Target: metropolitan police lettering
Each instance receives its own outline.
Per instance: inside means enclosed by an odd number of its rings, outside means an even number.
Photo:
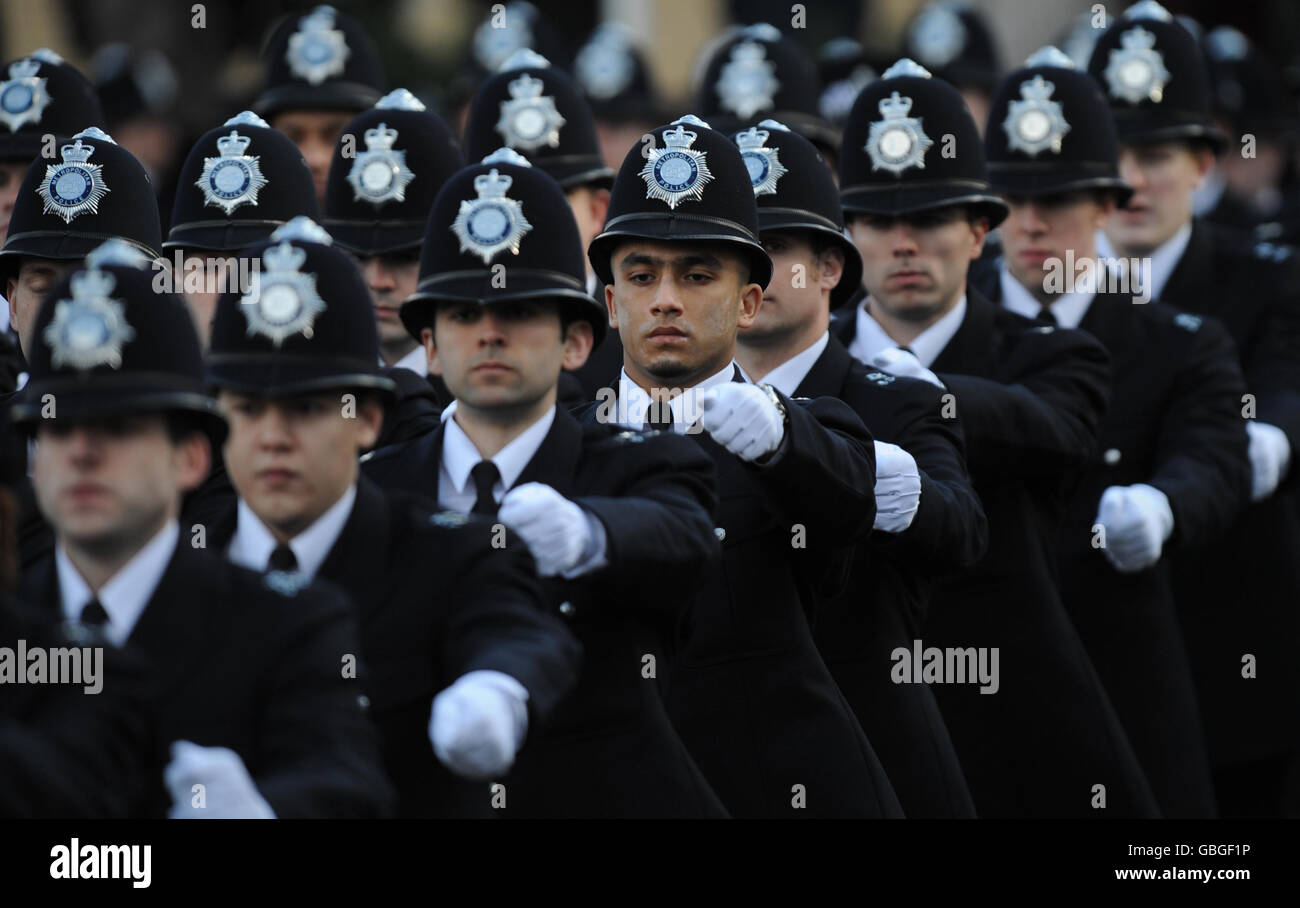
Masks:
[[[88,163],[95,149],[82,143],[81,138],[89,131],[78,134],[74,143],[60,148],[62,163],[47,165],[45,177],[36,190],[44,201],[43,213],[55,212],[68,223],[84,213],[97,213],[99,203],[110,190],[102,176],[102,165]]]
[[[378,207],[389,201],[402,202],[405,197],[405,188],[416,177],[406,163],[406,151],[392,148],[399,135],[399,131],[382,122],[363,133],[367,150],[357,155],[347,176],[347,180],[354,188],[354,201],[364,200]]]
[[[755,196],[770,194],[776,194],[779,179],[789,171],[780,161],[778,150],[766,148],[765,144],[770,135],[769,131],[754,126],[747,130],[736,135],[735,140],[740,150],[748,172]],[[761,122],[759,126],[789,132],[788,128],[777,122],[769,119]]]
[[[646,163],[638,174],[647,184],[646,198],[666,202],[671,210],[686,199],[701,201],[705,184],[712,182],[713,176],[707,165],[707,153],[690,148],[699,134],[685,130],[684,124],[694,124],[708,128],[708,124],[693,115],[687,115],[673,122],[677,128],[663,133],[666,149],[649,148]]]
[[[520,242],[525,234],[533,229],[525,217],[520,203],[505,196],[514,181],[509,175],[502,176],[494,167],[488,174],[476,177],[473,183],[479,198],[472,200],[463,200],[451,229],[460,241],[460,252],[472,252],[488,264],[494,255],[508,248],[512,254],[518,254]]]
[[[227,216],[242,205],[257,205],[258,192],[269,183],[260,170],[260,156],[244,154],[252,140],[232,129],[229,135],[219,137],[216,141],[220,157],[205,157],[203,171],[195,184],[203,191],[206,205],[221,208]]]
[[[248,335],[258,334],[270,339],[277,348],[289,337],[298,334],[311,339],[315,317],[327,307],[316,288],[316,275],[301,273],[300,269],[306,260],[306,252],[293,246],[286,239],[262,252],[264,270],[254,273],[251,290],[241,298],[242,309],[248,322]]]

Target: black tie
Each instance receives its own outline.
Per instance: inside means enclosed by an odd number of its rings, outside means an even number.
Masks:
[[[294,572],[298,570],[298,561],[292,549],[286,543],[280,543],[272,552],[269,558],[268,565],[268,570],[283,572]]]
[[[674,420],[669,398],[656,399],[652,397],[647,410],[645,424],[647,429],[664,432],[674,432]]]
[[[1050,304],[1040,304],[1040,312],[1035,320],[1041,324],[1046,325],[1055,326],[1059,325],[1052,311]]]
[[[92,598],[83,608],[78,619],[82,625],[102,626],[107,624],[109,619],[106,611],[97,598]]]
[[[476,493],[476,498],[471,513],[489,516],[495,516],[498,510],[498,506],[493,493],[494,486],[500,479],[500,471],[494,462],[490,460],[482,460],[470,470]]]

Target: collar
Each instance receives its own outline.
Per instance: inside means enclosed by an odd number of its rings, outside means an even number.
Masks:
[[[426,352],[424,346],[418,346],[392,365],[396,368],[405,368],[427,378],[428,374],[428,364]]]
[[[125,643],[160,582],[175,551],[179,537],[179,522],[172,519],[98,590],[98,598],[109,619],[104,631],[110,641],[119,647]],[[71,621],[79,620],[82,609],[96,596],[66,553],[60,542],[55,548],[55,560],[64,617]]]
[[[356,497],[356,485],[352,484],[339,499],[307,528],[292,538],[288,544],[297,559],[299,573],[312,580],[340,535],[351,513]],[[266,571],[271,554],[279,543],[242,497],[238,501],[236,531],[227,549],[227,557],[235,564],[259,572]]]
[[[967,309],[967,298],[964,293],[956,305],[936,322],[927,328],[907,346],[925,367],[929,368],[960,328]],[[885,332],[883,328],[868,312],[867,299],[863,299],[857,310],[857,330],[850,348],[851,355],[866,363],[882,349],[902,346]]]
[[[813,344],[770,371],[757,381],[770,385],[788,397],[793,397],[797,389],[828,345],[830,332],[824,332]]]
[[[1004,262],[999,269],[999,274],[1002,305],[1007,309],[1031,319],[1038,319],[1043,305],[1010,272]],[[1076,291],[1055,296],[1049,304],[1051,313],[1061,327],[1077,328],[1086,314],[1095,294]]]
[[[1118,260],[1123,268],[1133,261],[1138,261],[1140,281],[1135,285],[1144,289],[1149,299],[1158,300],[1167,283],[1187,249],[1192,233],[1192,222],[1188,221],[1170,238],[1158,247],[1147,258],[1129,259],[1119,256],[1106,235],[1099,231],[1097,237],[1099,255]]]
[[[698,421],[703,412],[700,401],[704,393],[713,388],[733,380],[738,370],[743,377],[748,378],[733,360],[721,370],[693,386],[687,388],[669,401],[673,415],[675,431],[681,434]],[[629,378],[624,367],[620,372],[618,392],[618,422],[635,430],[640,430],[644,427],[651,399],[649,393]]]
[[[556,408],[552,407],[525,429],[491,458],[501,475],[501,486],[505,490],[512,488],[545,439],[556,417]],[[443,422],[444,430],[441,467],[452,483],[455,494],[464,494],[470,479],[470,472],[484,457],[454,418],[449,418],[444,410]]]

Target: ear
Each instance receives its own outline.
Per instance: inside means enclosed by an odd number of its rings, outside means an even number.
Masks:
[[[845,260],[844,251],[836,247],[829,247],[817,259],[819,289],[830,291],[837,287],[844,272]]]
[[[196,488],[207,478],[211,464],[211,447],[207,436],[200,432],[193,432],[175,447],[175,461],[182,492],[189,492]]]
[[[601,188],[592,190],[589,194],[590,198],[590,209],[593,223],[600,225],[598,229],[602,229],[606,219],[610,203],[611,194],[609,189]]]
[[[421,334],[421,342],[426,354],[429,372],[436,375],[441,376],[442,374],[434,338],[435,338],[433,327],[427,327],[422,329]]]
[[[738,319],[738,327],[743,329],[752,326],[763,297],[763,287],[755,283],[750,283],[743,286],[740,291]]]
[[[356,415],[358,425],[357,444],[359,450],[363,451],[372,448],[378,440],[384,422],[384,408],[378,399],[373,396],[367,395],[364,400]]]
[[[984,243],[990,229],[989,220],[984,216],[973,218],[970,223],[972,234],[972,245],[970,257],[972,261],[978,259],[982,253]]]
[[[581,318],[570,323],[565,331],[562,368],[571,371],[580,368],[586,361],[594,345],[594,332],[590,323]]]
[[[15,293],[17,286],[17,280],[9,277],[6,281],[6,299],[8,303],[9,315],[9,322],[11,326],[16,326],[17,304],[15,300]]]
[[[1119,206],[1115,196],[1107,191],[1098,201],[1098,208],[1094,222],[1095,229],[1103,229]]]
[[[618,326],[617,309],[615,302],[615,292],[613,283],[605,285],[604,290],[609,322],[609,327],[617,330]]]
[[[1193,153],[1194,161],[1197,172],[1198,187],[1208,174],[1213,167],[1215,162],[1215,156],[1212,150],[1199,142]]]

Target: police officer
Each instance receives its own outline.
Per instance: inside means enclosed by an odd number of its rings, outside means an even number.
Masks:
[[[734,136],[749,171],[757,202],[761,242],[773,261],[773,275],[753,324],[738,334],[737,358],[748,374],[793,398],[837,397],[852,406],[874,438],[876,515],[870,542],[858,549],[852,579],[845,592],[820,608],[815,628],[818,647],[880,757],[908,817],[974,816],[973,803],[932,691],[925,685],[900,685],[890,681],[890,655],[898,645],[910,649],[927,606],[931,575],[970,566],[982,555],[987,543],[987,526],[979,500],[969,482],[959,420],[943,418],[942,390],[926,382],[865,369],[828,330],[831,309],[844,301],[862,283],[860,253],[844,235],[837,186],[812,143],[775,121],[766,120]]]
[[[957,88],[971,112],[978,128],[982,129],[987,118],[990,100],[1001,74],[1001,65],[993,32],[984,16],[978,9],[956,0],[936,0],[922,7],[909,23],[904,32],[901,56],[915,60],[937,77]]]
[[[576,676],[579,647],[558,620],[543,612],[532,565],[523,549],[494,549],[490,523],[427,509],[404,496],[387,494],[358,474],[357,453],[373,445],[396,387],[378,371],[376,330],[362,279],[349,255],[334,247],[328,233],[301,217],[243,253],[261,263],[260,290],[226,293],[219,304],[205,372],[231,425],[225,456],[240,503],[219,520],[209,539],[236,563],[255,570],[293,568],[301,577],[322,577],[348,592],[361,626],[361,654],[373,672],[366,688],[403,816],[491,814],[488,788],[454,780],[438,761],[469,780],[490,778],[506,771],[525,737],[539,727]]]
[[[197,485],[207,472],[210,447],[220,443],[227,428],[201,383],[199,342],[185,304],[173,294],[155,292],[149,262],[125,241],[113,240],[50,291],[31,330],[31,380],[12,409],[12,420],[36,435],[34,479],[39,503],[57,536],[56,551],[24,576],[23,599],[67,620],[101,624],[111,644],[131,643],[152,662],[159,682],[158,745],[149,814],[162,814],[170,791],[172,817],[373,816],[386,812],[391,794],[383,774],[375,736],[354,683],[339,673],[343,658],[359,651],[355,624],[342,596],[280,576],[264,578],[226,564],[205,550],[202,528],[181,528],[177,519],[182,492]]]
[[[572,75],[591,104],[602,158],[611,171],[621,163],[626,150],[665,118],[660,113],[662,105],[644,54],[626,24],[610,22],[598,26],[575,55]]]
[[[968,466],[989,523],[989,551],[976,567],[938,585],[918,647],[971,649],[988,659],[986,682],[948,677],[934,689],[981,816],[1095,816],[1100,783],[1109,813],[1152,815],[1155,800],[1055,588],[1047,535],[1060,515],[1056,503],[1075,471],[1086,463],[1105,407],[1108,373],[1104,348],[1082,332],[1040,326],[993,304],[966,286],[967,271],[989,227],[1003,221],[1007,208],[989,191],[979,133],[958,91],[904,58],[860,94],[846,126],[839,187],[850,234],[862,256],[868,297],[832,328],[855,357],[876,366],[943,384],[965,431]],[[919,680],[922,673],[903,664],[902,679]],[[996,656],[1002,669],[994,680],[991,660]]]
[[[758,219],[750,177],[737,147],[697,117],[688,115],[653,131],[648,156],[630,149],[615,182],[607,227],[588,249],[589,259],[604,283],[609,320],[620,328],[625,363],[616,388],[583,414],[589,424],[613,419],[630,426],[692,434],[716,465],[719,487],[718,535],[723,543],[723,562],[696,597],[696,621],[682,632],[680,664],[669,685],[668,704],[674,723],[728,809],[736,816],[901,816],[896,796],[859,724],[817,653],[809,623],[823,594],[837,591],[855,543],[869,534],[875,513],[874,453],[869,435],[847,405],[829,398],[797,403],[769,386],[748,384],[733,359],[737,332],[752,323],[773,266],[758,240]]]
[[[1004,258],[979,284],[989,298],[1022,315],[1090,333],[1107,347],[1112,361],[1110,403],[1093,457],[1072,493],[1060,539],[1061,594],[1126,729],[1165,816],[1213,816],[1213,791],[1195,690],[1170,587],[1164,550],[1212,541],[1248,501],[1250,476],[1239,401],[1245,389],[1233,345],[1221,324],[1147,301],[1138,288],[1121,286],[1097,257],[1095,233],[1133,193],[1118,177],[1116,139],[1106,103],[1094,81],[1056,48],[1044,48],[1006,78],[996,93],[984,139],[991,182],[1010,207],[1002,228]],[[1147,513],[1157,516],[1149,534]]]
[[[244,111],[203,135],[191,149],[180,172],[167,236],[162,247],[174,254],[173,276],[175,292],[182,293],[190,307],[203,347],[207,347],[216,301],[228,286],[248,290],[249,273],[233,254],[267,237],[273,229],[297,216],[319,217],[311,173],[296,146],[252,111]]]
[[[311,172],[319,202],[323,203],[330,164],[338,139],[348,121],[376,102],[383,93],[385,81],[382,64],[372,42],[354,19],[327,5],[319,5],[303,16],[290,16],[279,25],[269,39],[264,56],[266,71],[262,90],[254,103],[254,110],[297,144]]]
[[[412,489],[454,511],[492,515],[511,546],[526,545],[547,583],[547,607],[562,617],[584,646],[584,663],[576,690],[557,709],[552,725],[526,746],[507,785],[506,816],[724,816],[724,810],[669,722],[659,688],[670,672],[674,630],[689,617],[690,594],[717,565],[717,545],[710,516],[716,502],[710,462],[688,440],[623,430],[612,424],[582,426],[556,401],[560,369],[579,365],[606,327],[606,315],[587,293],[576,225],[557,182],[506,148],[454,176],[439,194],[428,222],[418,292],[401,307],[403,322],[423,341],[432,366],[457,397],[437,433],[377,452],[364,467],[383,486]]]
[[[1226,142],[1211,121],[1211,102],[1204,61],[1195,39],[1156,2],[1136,4],[1099,38],[1088,68],[1110,102],[1120,142],[1120,175],[1136,191],[1125,209],[1107,225],[1105,236],[1114,252],[1136,260],[1146,293],[1190,314],[1219,317],[1235,340],[1248,391],[1238,408],[1248,429],[1253,504],[1215,542],[1186,548],[1175,557],[1175,596],[1182,618],[1208,736],[1220,811],[1224,816],[1277,814],[1300,748],[1300,731],[1290,719],[1300,707],[1300,671],[1290,653],[1300,640],[1300,613],[1285,605],[1300,596],[1300,564],[1293,556],[1300,534],[1291,461],[1300,433],[1300,307],[1294,295],[1299,278],[1295,254],[1192,218],[1192,192],[1212,166],[1214,152]]]
[[[427,360],[422,346],[408,334],[398,315],[398,306],[416,290],[421,246],[428,214],[441,187],[464,164],[459,144],[447,124],[406,89],[396,89],[347,124],[333,155],[325,201],[323,224],[334,238],[337,247],[357,257],[370,292],[378,330],[381,361],[388,366],[396,366],[427,376]]]

